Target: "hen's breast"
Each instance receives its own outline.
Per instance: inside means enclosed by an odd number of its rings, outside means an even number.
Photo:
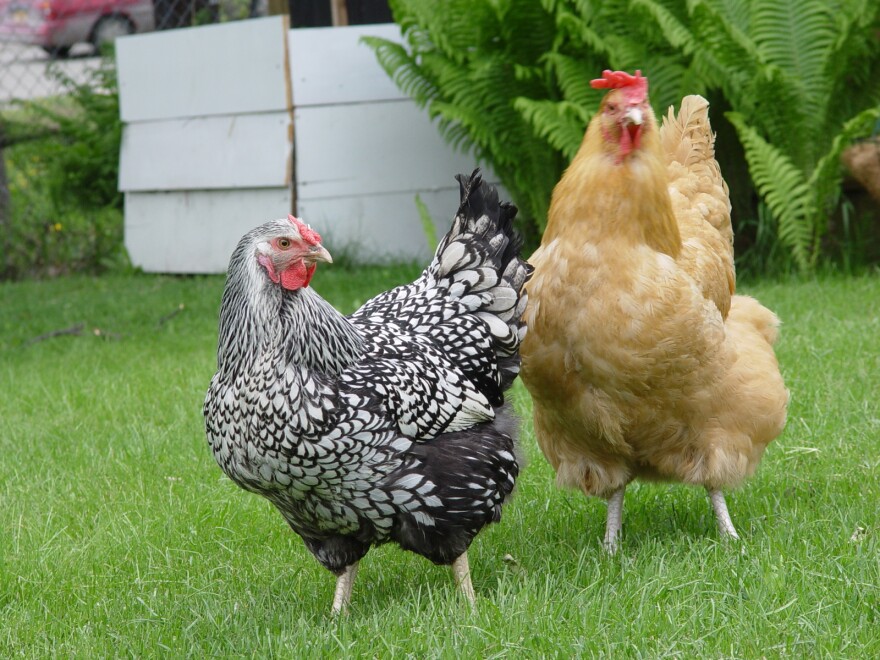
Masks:
[[[375,485],[399,464],[398,452],[409,446],[410,442],[398,439],[376,394],[354,388],[341,388],[337,381],[297,366],[285,366],[271,353],[256,361],[248,371],[228,383],[215,378],[206,401],[207,431],[215,459],[229,477],[245,489],[264,495],[276,504],[291,525],[303,534],[349,533],[358,529],[364,517],[379,521],[385,513],[381,503],[388,498],[376,490]]]
[[[578,424],[594,424],[590,420],[611,407],[628,417],[639,414],[638,408],[661,396],[687,392],[699,379],[699,371],[723,341],[723,323],[717,310],[672,258],[647,247],[620,249],[611,241],[575,244],[554,240],[533,256],[536,269],[528,288],[529,306],[525,316],[529,331],[523,345],[523,378],[533,395],[546,406],[570,411],[569,416],[583,415]]]

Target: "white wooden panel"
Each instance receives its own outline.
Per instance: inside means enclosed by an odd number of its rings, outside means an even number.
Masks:
[[[295,131],[297,198],[301,200],[402,191],[430,190],[454,184],[453,177],[456,173],[472,171],[475,166],[474,157],[458,153],[445,143],[425,113],[408,100],[365,104],[304,108],[295,110]]]
[[[360,263],[383,263],[413,261],[427,264],[432,254],[416,205],[414,192],[399,192],[395,193],[354,197],[299,200],[296,214],[321,233],[324,245],[332,255],[343,254]],[[438,239],[448,231],[459,203],[459,189],[456,181],[452,187],[419,193],[436,225]]]
[[[125,193],[125,244],[133,264],[149,272],[192,273],[221,273],[226,271],[229,258],[238,241],[247,231],[269,220],[286,216],[290,211],[292,202],[289,189],[262,189],[258,190],[173,192],[161,193]]]
[[[287,17],[275,16],[265,18],[192,28],[163,31],[120,38],[115,43],[120,96],[120,114],[123,122],[129,122],[184,117],[284,110],[288,108],[289,90],[286,47]]]
[[[291,155],[290,116],[286,111],[276,113],[182,119],[128,124],[124,126],[120,157],[119,190],[128,191],[276,187],[289,185],[291,180]]]
[[[298,28],[289,31],[290,61],[294,104],[298,107],[406,98],[379,65],[372,49],[360,41],[363,36],[376,36],[401,42],[400,28],[395,24],[374,25],[326,28]]]

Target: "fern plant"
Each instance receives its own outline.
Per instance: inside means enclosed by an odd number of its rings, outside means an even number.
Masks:
[[[788,247],[801,270],[813,269],[817,261],[828,218],[839,204],[841,178],[840,153],[856,139],[868,135],[880,112],[880,44],[874,34],[880,20],[880,4],[867,0],[689,0],[684,20],[671,16],[662,0],[633,0],[655,18],[667,41],[692,56],[692,64],[707,86],[721,89],[734,110],[727,114],[742,143],[754,185],[777,220],[779,240]]]
[[[727,109],[728,131],[715,114],[721,158],[745,158],[752,181],[733,182],[742,204],[753,184],[773,216],[779,239],[802,270],[815,267],[828,218],[840,202],[840,153],[855,139],[867,134],[880,112],[880,42],[874,34],[880,25],[880,2],[868,0],[391,0],[392,11],[405,36],[406,45],[371,39],[380,62],[401,88],[427,108],[451,143],[472,148],[477,158],[490,164],[538,231],[543,228],[552,188],[576,150],[602,95],[589,87],[589,80],[606,68],[630,70],[639,68],[651,78],[651,98],[658,115],[687,94],[700,93]],[[728,180],[740,168],[721,163]],[[734,131],[742,147],[724,142]]]

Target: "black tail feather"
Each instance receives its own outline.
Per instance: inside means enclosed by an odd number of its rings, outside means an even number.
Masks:
[[[508,202],[499,202],[499,195],[495,186],[483,181],[481,170],[477,167],[469,176],[462,173],[455,176],[460,185],[460,204],[457,215],[464,218],[477,219],[485,215],[490,218],[492,226],[509,238],[504,251],[500,256],[501,263],[505,265],[518,256],[524,243],[522,237],[514,228],[514,220],[518,211],[516,206]]]

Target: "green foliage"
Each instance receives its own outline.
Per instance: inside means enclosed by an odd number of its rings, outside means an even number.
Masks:
[[[721,88],[735,111],[726,116],[737,129],[755,186],[778,221],[779,240],[788,247],[798,266],[806,271],[816,266],[829,219],[840,203],[841,152],[857,138],[868,135],[880,111],[880,45],[872,31],[880,19],[880,5],[853,0],[830,3],[824,0],[764,0],[749,2],[709,0],[690,3],[694,39],[704,45],[712,64],[704,73],[713,85]]]
[[[778,235],[781,242],[790,247],[797,263],[805,268],[809,262],[808,250],[814,234],[805,219],[810,214],[809,203],[810,190],[803,172],[796,167],[786,155],[763,139],[755,130],[748,127],[740,114],[731,112],[727,116],[738,130],[745,149],[747,159],[754,183],[779,222]]]
[[[98,272],[126,263],[122,242],[122,196],[117,190],[119,148],[121,137],[115,69],[111,58],[107,58],[83,83],[77,83],[58,70],[51,72],[62,84],[67,93],[59,98],[23,103],[4,118],[9,146],[5,151],[11,206],[10,226],[2,261],[6,277],[57,275],[75,271]]]
[[[572,158],[602,95],[589,87],[589,81],[606,68],[642,71],[651,78],[651,99],[658,116],[687,94],[699,93],[712,99],[720,162],[734,192],[734,206],[740,218],[736,229],[748,231],[759,212],[751,191],[760,193],[778,231],[777,238],[802,270],[816,267],[830,217],[841,202],[839,153],[855,139],[865,135],[880,105],[880,3],[866,0],[545,0],[539,3],[514,0],[478,0],[470,1],[394,0],[391,8],[404,33],[406,46],[370,39],[382,64],[402,89],[436,116],[444,135],[456,146],[471,144],[477,157],[490,164],[538,231],[544,227],[550,194],[566,163]],[[751,179],[739,176],[745,159]]]
[[[122,196],[117,189],[119,149],[121,138],[121,123],[119,117],[119,104],[114,62],[109,58],[102,58],[100,67],[91,72],[86,81],[79,84],[57,69],[52,73],[62,84],[69,95],[71,107],[65,108],[50,103],[32,102],[31,107],[36,115],[45,119],[54,129],[51,140],[45,140],[43,157],[47,165],[47,191],[55,207],[59,209],[74,206],[86,211],[107,208],[122,209]]]

